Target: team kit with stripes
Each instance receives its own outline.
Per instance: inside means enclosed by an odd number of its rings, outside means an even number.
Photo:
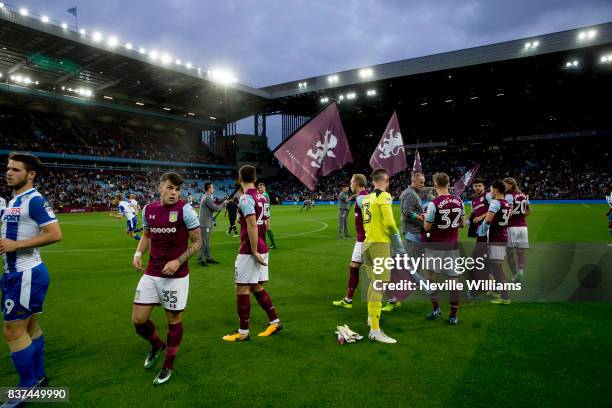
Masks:
[[[347,291],[343,299],[333,302],[334,306],[350,309],[359,283],[359,270],[363,266],[368,276],[368,309],[369,339],[390,345],[397,342],[381,329],[381,311],[389,312],[401,306],[401,300],[391,296],[383,308],[382,301],[385,291],[375,285],[377,281],[391,282],[391,267],[379,260],[411,257],[423,251],[427,258],[459,258],[458,229],[469,225],[468,236],[477,239],[471,258],[488,257],[487,267],[468,271],[468,278],[485,282],[493,276],[496,282],[505,283],[502,262],[507,259],[515,281],[520,281],[524,272],[528,242],[527,217],[531,211],[528,197],[519,190],[515,179],[509,178],[492,183],[487,193],[482,179],[473,179],[472,186],[476,192],[470,216],[466,219],[463,201],[449,192],[449,177],[444,172],[433,175],[436,197],[424,205],[420,212],[401,215],[422,224],[421,235],[405,232],[402,238],[393,216],[391,196],[388,192],[390,177],[387,171],[379,168],[372,173],[370,182],[363,174],[354,174],[350,181],[355,200],[355,219],[356,241],[350,259]],[[61,241],[60,226],[51,206],[34,187],[36,175],[42,171],[41,161],[31,154],[15,153],[9,156],[5,180],[15,193],[2,213],[0,248],[5,265],[1,282],[4,329],[20,387],[45,387],[48,383],[44,365],[44,336],[36,318],[42,311],[50,280],[49,273],[39,253],[39,247]],[[142,211],[142,231],[132,265],[143,273],[135,292],[132,318],[136,333],[152,345],[143,366],[151,370],[165,351],[163,367],[152,383],[160,385],[171,378],[183,335],[182,315],[187,305],[189,290],[189,260],[201,247],[199,218],[190,204],[181,198],[182,177],[175,173],[166,173],[160,177],[159,200],[147,204]],[[240,342],[250,340],[251,293],[268,317],[268,325],[257,337],[266,337],[277,334],[284,328],[270,297],[264,287],[269,278],[267,233],[270,214],[269,199],[256,188],[257,176],[255,167],[247,165],[239,169],[240,196],[238,202],[241,241],[235,264],[236,302],[239,328],[221,338],[225,342]],[[409,268],[412,282],[431,283],[441,278],[455,282],[460,274],[456,267],[441,266],[429,268]],[[167,339],[163,342],[149,316],[156,305],[164,308],[168,323]],[[448,324],[458,324],[459,289],[450,284],[450,310]],[[431,321],[443,315],[436,290],[428,290],[433,310],[425,317]],[[491,292],[492,303],[510,305],[509,291],[502,288],[496,293]],[[133,231],[137,224],[127,202],[121,201],[119,211],[129,219],[128,228]],[[412,176],[413,184],[425,177],[416,171]],[[147,264],[143,267],[142,258],[147,251],[150,255]],[[13,400],[2,407],[16,406]],[[612,209],[612,194],[608,200]]]
[[[37,157],[26,153],[14,153],[9,156],[6,179],[7,183],[14,191],[14,196],[2,211],[2,223],[0,247],[4,262],[4,273],[1,281],[4,330],[15,369],[19,377],[18,387],[34,389],[47,386],[49,382],[44,369],[44,338],[36,316],[42,312],[50,280],[48,271],[39,253],[39,247],[62,240],[59,223],[50,205],[34,186],[36,175],[42,171],[42,164]],[[132,318],[136,333],[150,343],[151,349],[146,356],[143,368],[152,369],[165,351],[164,364],[152,383],[158,385],[167,382],[174,372],[174,364],[183,336],[182,316],[187,304],[189,289],[189,260],[201,247],[200,226],[197,214],[191,205],[181,198],[182,177],[176,173],[164,173],[160,179],[158,200],[144,206],[142,210],[142,237],[137,237],[138,244],[133,260],[133,266],[143,273],[135,291]],[[269,324],[257,337],[266,337],[279,333],[283,327],[271,299],[264,286],[268,279],[268,246],[266,242],[269,214],[269,199],[254,186],[257,179],[255,166],[244,166],[239,170],[240,194],[238,207],[241,242],[235,264],[237,311],[240,324],[238,329],[222,337],[226,342],[242,342],[250,339],[249,324],[251,310],[250,297],[251,293],[269,318]],[[137,225],[134,205],[117,197],[118,214],[111,215],[128,220],[128,232],[135,232]],[[164,308],[168,324],[166,342],[160,338],[150,316],[156,305]],[[23,400],[8,400],[1,407],[19,406]],[[143,267],[142,256],[149,251],[148,263]]]

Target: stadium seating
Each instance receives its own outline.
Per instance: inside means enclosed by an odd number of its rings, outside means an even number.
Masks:
[[[94,208],[98,210],[106,210],[110,208],[112,198],[117,194],[127,195],[136,194],[138,201],[142,203],[153,201],[158,197],[157,185],[161,172],[144,172],[106,171],[86,169],[46,168],[37,184],[41,192],[49,201],[54,208],[60,211],[65,207]],[[204,189],[204,183],[213,181],[216,187],[215,198],[222,201],[233,189],[234,180],[221,178],[205,178],[192,174],[183,174],[185,181],[182,191],[184,197],[191,192],[196,203],[200,202]],[[11,197],[11,193],[2,182],[1,196],[7,198]]]
[[[195,148],[185,143],[185,139],[173,134],[168,134],[149,129],[84,121],[46,113],[13,109],[3,106],[0,115],[0,145],[2,149],[74,154],[104,157],[127,157],[137,159],[223,164],[221,159],[214,156],[201,141]]]
[[[421,149],[422,166],[427,177],[426,185],[432,186],[431,176],[434,172],[441,171],[448,173],[453,181],[458,179],[464,171],[475,163],[481,163],[479,174],[487,182],[509,176],[515,177],[531,199],[576,199],[603,198],[603,186],[612,183],[612,174],[610,170],[611,159],[608,149],[609,143],[603,138],[589,138],[579,143],[574,139],[506,143],[499,141],[490,141],[488,145],[480,143],[456,147],[452,149]],[[310,192],[297,179],[287,172],[276,182],[269,185],[270,189],[288,201],[301,201],[306,197],[316,196],[318,200],[335,200],[342,186],[348,186],[351,174],[356,173],[370,174],[371,170],[368,165],[369,155],[354,155],[356,163],[319,180],[316,192]],[[404,172],[392,177],[391,192],[397,198],[410,183],[409,172]],[[409,167],[412,163],[413,152],[408,152]],[[464,198],[472,197],[469,188],[464,194]],[[590,160],[576,160],[576,157],[588,157]]]

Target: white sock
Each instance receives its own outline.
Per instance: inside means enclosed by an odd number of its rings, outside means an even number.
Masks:
[[[275,324],[280,322],[280,321],[277,317],[277,319],[272,320],[274,321],[268,322],[271,324]]]
[[[239,334],[244,335],[245,335],[249,334],[249,330],[248,329],[246,330],[240,329],[238,330]]]

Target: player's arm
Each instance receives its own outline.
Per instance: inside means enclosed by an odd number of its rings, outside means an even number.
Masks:
[[[459,221],[459,228],[464,228],[466,224],[465,221],[465,208],[462,200],[461,202],[461,215]]]
[[[186,251],[177,258],[177,261],[181,264],[189,260],[192,256],[198,252],[201,246],[201,240],[200,227],[188,231],[189,238],[191,243],[188,247]]]
[[[258,263],[265,266],[267,265],[264,260],[262,256],[258,252],[258,229],[256,215],[251,213],[250,215],[246,216],[247,230],[251,251],[253,255]]]
[[[529,216],[531,213],[532,212],[530,204],[528,197],[525,198],[526,203],[526,207],[525,216]],[[612,208],[611,209],[612,211]]]
[[[141,238],[138,242],[137,248],[133,258],[133,265],[138,271],[144,272],[145,270],[142,266],[142,256],[148,251],[150,244],[150,232],[148,226],[143,227],[143,234]],[[143,212],[143,220],[144,218],[144,210]]]
[[[387,232],[388,232],[390,236],[393,235],[398,234],[398,229],[394,218],[391,204],[387,204],[385,203],[380,206],[383,219],[383,223]]]
[[[112,212],[108,215],[110,216],[117,219],[123,219],[124,207],[120,205],[117,209],[117,211],[116,212]]]
[[[490,225],[493,221],[497,212],[501,209],[501,206],[498,200],[492,200],[485,218],[485,222]]]
[[[363,195],[358,195],[356,199],[355,198],[356,206],[358,206],[359,208],[363,208]]]
[[[38,225],[41,230],[40,234],[36,237],[16,241],[4,238],[0,240],[0,253],[15,252],[16,250],[32,248],[44,246],[60,241],[62,237],[61,229],[57,220],[49,205],[42,197],[38,196],[31,199],[29,205],[29,212],[30,216]]]
[[[142,260],[141,262],[142,255],[148,251],[150,244],[150,232],[149,227],[146,216],[146,208],[147,208],[146,204],[141,213],[141,217],[143,228],[143,235],[138,243],[136,251],[134,255],[133,261],[133,265],[138,271],[144,272],[145,270],[142,266]]]
[[[424,225],[423,228],[427,233],[431,230],[433,226],[433,222],[435,221],[436,209],[435,205],[431,201],[428,205],[424,221]]]
[[[15,241],[8,239],[0,239],[0,253],[14,252],[18,250],[46,246],[58,242],[62,239],[62,235],[59,223],[56,221],[41,227],[41,233],[36,237],[28,239]]]
[[[387,194],[379,203],[381,211],[383,218],[383,224],[386,231],[388,232],[391,239],[393,251],[400,254],[405,253],[405,250],[393,215],[392,204],[392,200],[391,196]]]
[[[421,202],[419,198],[412,195],[410,203],[413,209],[411,210],[412,212],[411,216],[412,218],[417,220],[422,223],[423,223],[425,219],[423,214],[422,211],[422,206]]]
[[[216,205],[212,197],[206,197],[205,202],[206,206],[213,211],[221,211],[225,206],[227,202],[228,201],[224,201],[221,205]]]

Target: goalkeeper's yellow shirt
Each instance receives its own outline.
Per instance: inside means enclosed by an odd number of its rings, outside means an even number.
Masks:
[[[398,230],[393,216],[392,207],[392,196],[388,193],[377,189],[363,198],[362,203],[363,219],[363,223],[366,236],[365,242],[391,242],[390,235],[397,234]]]

